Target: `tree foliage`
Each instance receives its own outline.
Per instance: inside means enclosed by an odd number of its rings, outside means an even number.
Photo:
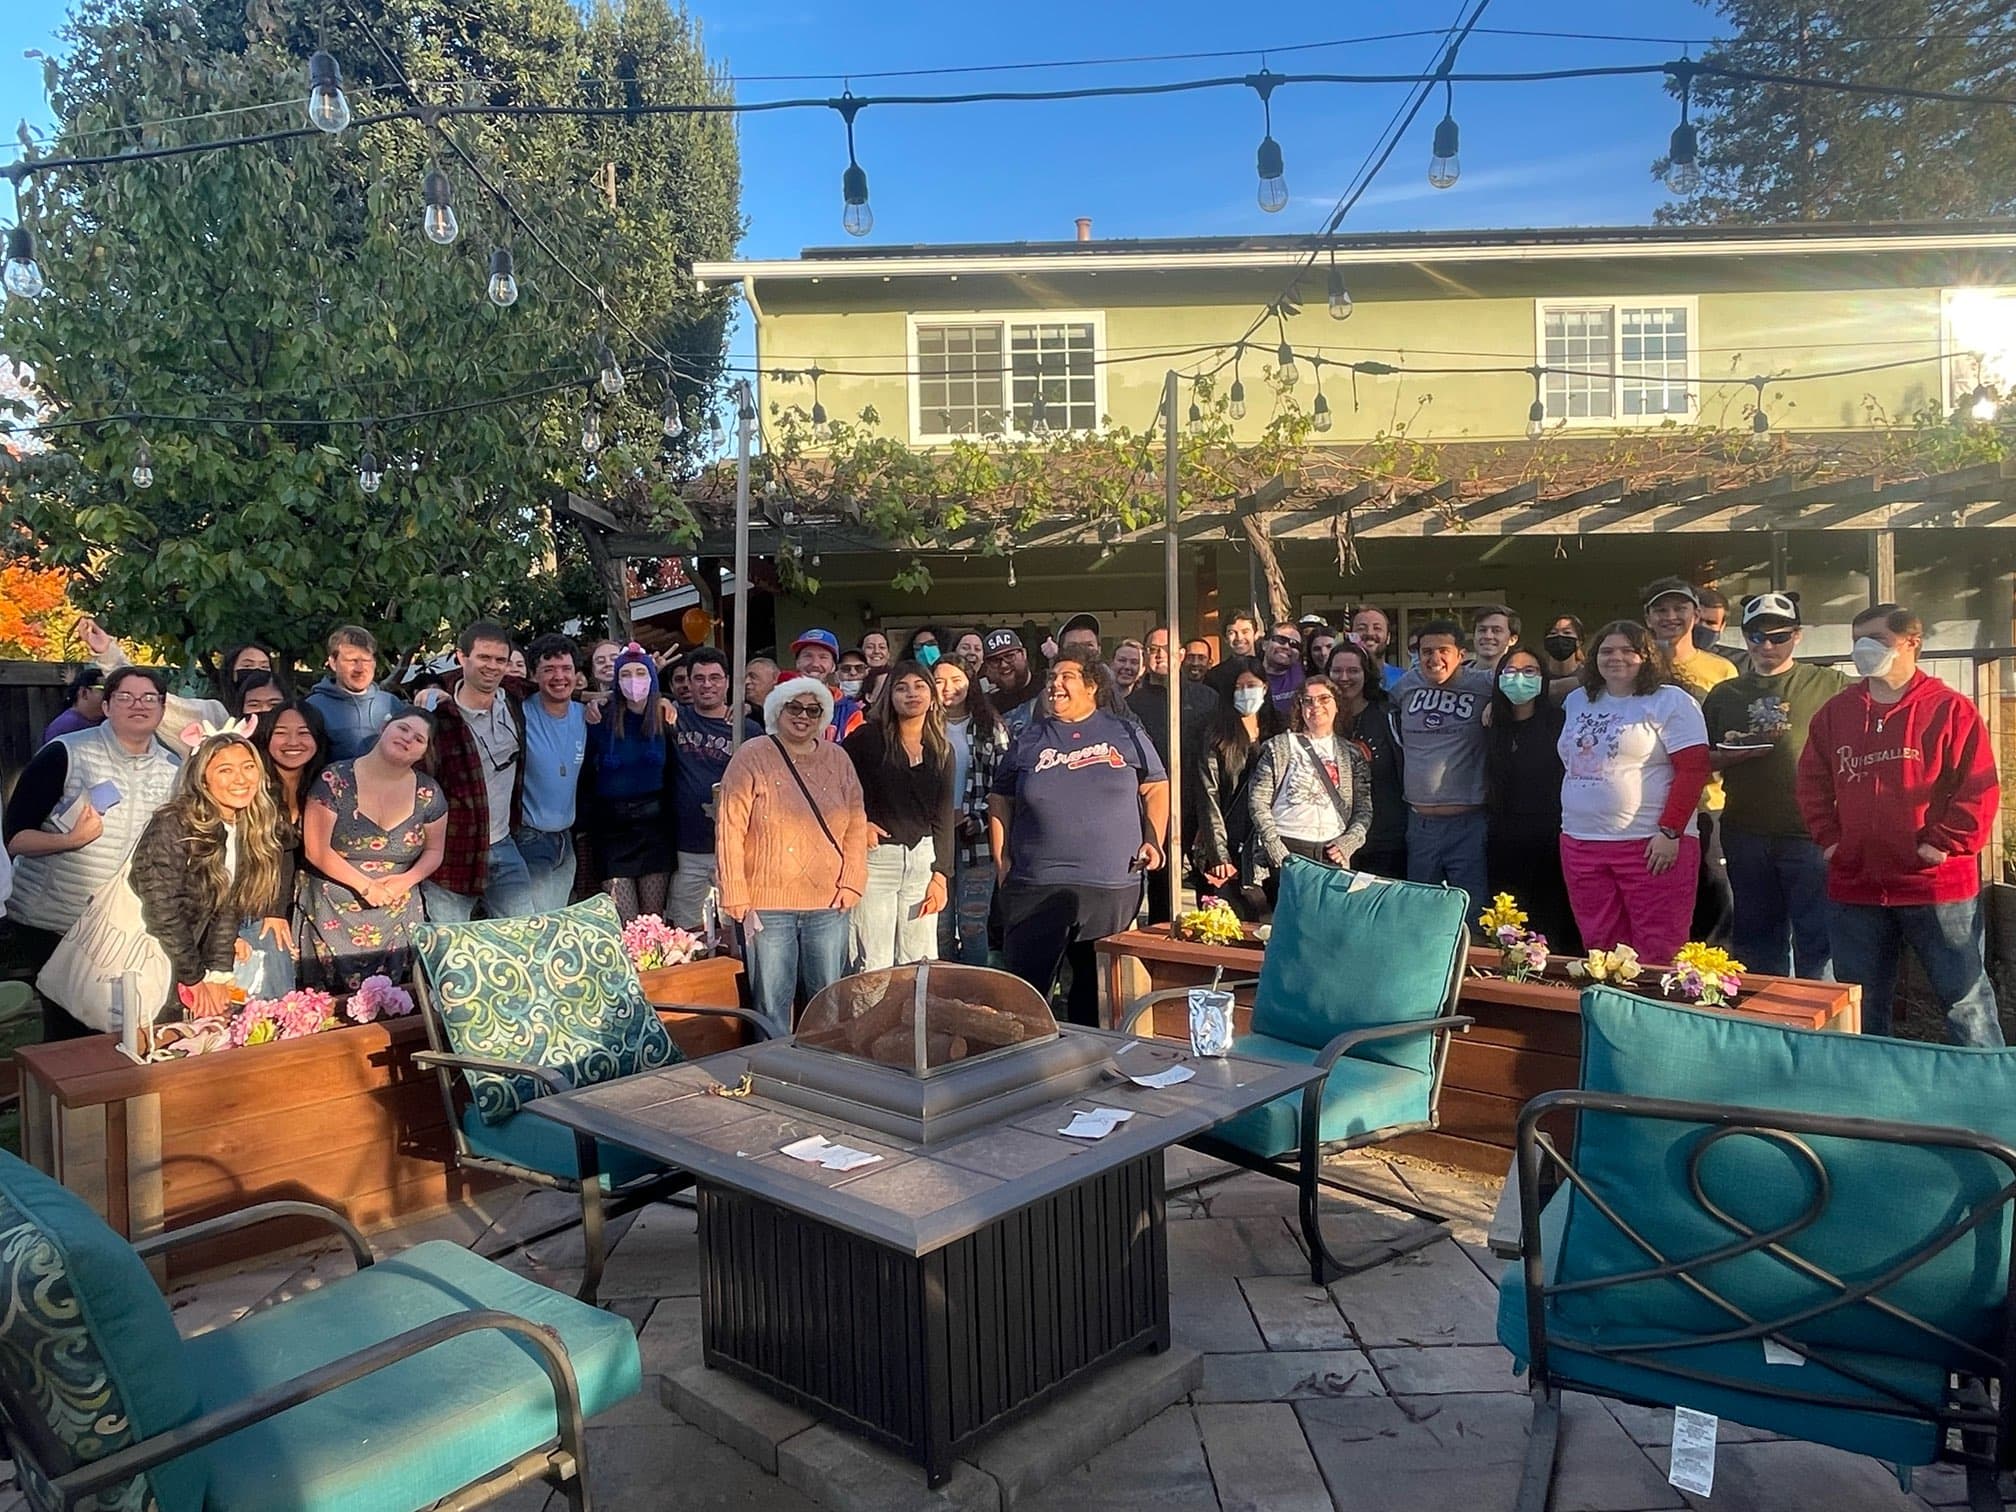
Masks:
[[[1657,211],[1664,223],[1930,220],[2003,216],[2016,212],[2016,110],[1702,78],[1692,84],[1702,183],[1697,192]],[[1703,0],[1737,39],[1706,51],[1703,61],[1746,70],[1933,90],[2008,95],[2016,91],[2016,35],[2007,0]]]
[[[638,346],[486,195],[446,145],[409,121],[203,154],[32,175],[22,205],[50,288],[35,304],[10,299],[0,317],[0,349],[31,370],[48,421],[137,413],[178,418],[58,428],[7,488],[8,547],[74,571],[78,601],[127,635],[198,651],[255,637],[308,656],[329,625],[348,620],[379,626],[391,650],[429,643],[473,615],[600,614],[592,573],[554,574],[579,551],[555,541],[551,500],[570,487],[605,499],[643,527],[675,532],[689,524],[676,496],[722,363],[724,313],[681,273],[693,258],[727,256],[739,234],[736,151],[730,117],[502,117],[446,116],[440,129],[471,152],[548,244],[652,346],[676,354],[671,380],[689,427],[678,443],[661,443],[659,410],[668,377],[647,372]],[[375,33],[431,104],[614,104],[727,97],[684,13],[652,0],[579,12],[566,0],[360,0],[365,30],[316,0],[83,0],[45,81],[60,131],[43,155],[97,154],[300,125],[307,55],[321,45],[338,55],[358,117],[408,103]],[[603,333],[631,379],[602,420],[609,446],[589,464],[580,449],[580,416]],[[446,249],[420,236],[420,179],[433,160],[448,170],[463,235]],[[506,310],[484,297],[490,250],[511,244],[522,296]],[[385,482],[366,495],[355,473],[368,419]],[[129,476],[143,439],[153,456],[153,487],[136,489]],[[458,412],[402,421],[389,417],[452,406]]]

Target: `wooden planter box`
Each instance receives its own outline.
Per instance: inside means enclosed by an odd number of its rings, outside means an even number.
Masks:
[[[1452,1040],[1439,1109],[1440,1130],[1395,1141],[1396,1148],[1499,1177],[1510,1160],[1519,1108],[1540,1092],[1579,1085],[1581,1034],[1578,984],[1565,981],[1512,982],[1494,974],[1500,970],[1498,951],[1474,945],[1456,1012],[1476,1018],[1476,1027]],[[1109,1022],[1145,991],[1206,984],[1221,966],[1226,980],[1259,976],[1264,947],[1256,940],[1214,947],[1175,940],[1166,924],[1110,936],[1096,945]],[[1785,1026],[1859,1033],[1861,988],[1852,984],[1751,976],[1737,1005],[1721,1011]],[[1188,1038],[1188,1008],[1181,999],[1156,1005],[1153,1030],[1159,1037]],[[1235,1004],[1235,1030],[1245,1033],[1250,1017],[1243,992]]]
[[[466,1200],[500,1179],[458,1170],[437,1077],[409,1060],[428,1043],[420,1018],[412,1016],[143,1066],[124,1057],[111,1034],[23,1048],[20,1053],[23,1157],[81,1195],[121,1234],[135,1239],[265,1200],[294,1199],[331,1205],[368,1233]],[[676,1011],[676,1004],[742,1006],[742,963],[717,957],[643,975],[645,989],[681,1050],[691,1059],[742,1043],[737,1021]],[[327,1231],[302,1223],[279,1222],[171,1255],[169,1274],[179,1276],[321,1238]]]

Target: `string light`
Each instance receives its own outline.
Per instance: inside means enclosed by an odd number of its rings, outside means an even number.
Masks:
[[[33,301],[41,296],[47,286],[35,258],[33,240],[26,227],[17,224],[7,232],[5,271],[0,274],[0,281],[9,295]]]
[[[581,411],[581,446],[584,453],[591,457],[601,448],[602,442],[600,410],[591,387]]]
[[[668,374],[667,390],[662,407],[662,437],[668,442],[678,439],[684,433],[684,423],[677,397]]]
[[[1008,565],[1007,586],[1012,589],[1018,587],[1014,555],[1012,549],[1008,554]]]
[[[130,478],[132,485],[137,489],[145,490],[151,487],[154,481],[153,461],[150,448],[143,438],[139,443],[135,453]]]
[[[1534,380],[1534,399],[1529,407],[1526,435],[1529,440],[1537,441],[1542,438],[1545,428],[1546,413],[1543,392],[1544,369],[1536,366],[1529,370]]]
[[[813,403],[810,415],[811,423],[816,426],[822,426],[828,423],[828,416],[819,394],[819,382],[823,372],[816,365],[807,371],[813,387]]]
[[[1271,97],[1276,81],[1275,77],[1264,70],[1250,82],[1260,98],[1263,108],[1263,138],[1258,148],[1256,161],[1259,183],[1257,200],[1260,210],[1269,213],[1278,213],[1288,205],[1289,195],[1284,175],[1284,156],[1271,131]]]
[[[1971,395],[1970,416],[1973,421],[1982,424],[1991,424],[1996,420],[1999,410],[1998,402],[1994,393],[1986,384],[1976,386]]]
[[[1761,376],[1749,380],[1755,389],[1756,395],[1752,421],[1753,433],[1759,435],[1767,433],[1770,426],[1769,418],[1764,409],[1764,391],[1767,379]]]
[[[378,492],[382,482],[382,470],[374,448],[373,430],[367,424],[357,466],[357,474],[360,490],[367,495],[373,495]]]
[[[429,241],[442,246],[452,245],[459,237],[459,223],[452,206],[452,190],[447,176],[437,163],[430,167],[423,180],[423,199],[426,207],[423,216],[423,233]]]
[[[1276,353],[1277,376],[1284,388],[1293,389],[1299,382],[1299,373],[1293,348],[1286,338],[1284,326],[1283,336]]]
[[[1442,191],[1452,187],[1460,177],[1459,151],[1460,131],[1453,117],[1453,87],[1445,76],[1445,115],[1435,129],[1432,155],[1427,178],[1432,187]]]
[[[508,246],[498,246],[490,254],[487,295],[491,303],[500,308],[507,308],[516,303],[519,296],[519,288],[515,275],[513,254]]]
[[[614,398],[622,393],[626,382],[625,376],[612,348],[606,338],[598,338],[596,360],[599,372],[598,383],[603,396]]]
[[[1341,321],[1349,318],[1353,312],[1354,302],[1347,288],[1343,272],[1337,265],[1333,249],[1329,266],[1327,295],[1329,312],[1332,319]]]
[[[1235,361],[1234,378],[1228,392],[1229,412],[1230,417],[1235,420],[1243,419],[1247,413],[1246,392]]]
[[[1664,178],[1665,186],[1675,195],[1684,196],[1693,194],[1700,187],[1701,177],[1698,165],[1698,133],[1690,118],[1692,71],[1690,67],[1679,74],[1681,102],[1681,118],[1671,135],[1669,143],[1668,166]]]
[[[848,166],[843,174],[843,228],[849,236],[865,237],[873,231],[874,217],[869,202],[868,180],[865,171],[859,166],[855,148],[854,124],[860,105],[850,94],[844,94],[837,107],[845,124],[848,155]]]
[[[1204,422],[1203,412],[1200,405],[1194,399],[1188,407],[1187,420],[1190,431],[1194,434],[1201,432]]]
[[[1321,371],[1319,366],[1317,372],[1318,391],[1312,409],[1312,428],[1320,433],[1328,433],[1332,428],[1334,422],[1331,407],[1321,388]]]
[[[1035,436],[1046,436],[1051,432],[1047,414],[1047,404],[1041,389],[1041,378],[1039,374],[1030,409],[1029,431]]]
[[[347,128],[352,120],[352,108],[342,89],[341,67],[336,58],[327,51],[319,50],[310,56],[309,69],[310,92],[306,104],[306,115],[310,124],[325,133],[336,134]]]

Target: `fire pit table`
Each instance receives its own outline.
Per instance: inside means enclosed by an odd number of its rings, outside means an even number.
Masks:
[[[1113,1360],[1170,1343],[1162,1150],[1317,1079],[1315,1068],[1240,1057],[1195,1058],[1185,1046],[1058,1024],[1033,989],[1003,972],[933,963],[845,978],[808,1004],[796,1036],[536,1101],[528,1111],[692,1172],[697,1177],[705,1361],[918,1460],[936,1487],[967,1443]],[[1105,1108],[1130,1115],[1099,1138],[1066,1136],[1077,1115]],[[1190,1077],[1153,1088],[1135,1082],[1181,1067]]]

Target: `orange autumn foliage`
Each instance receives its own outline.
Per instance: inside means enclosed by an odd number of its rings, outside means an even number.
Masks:
[[[48,569],[20,563],[0,565],[0,659],[58,660],[78,614],[66,601],[68,575],[60,569]]]

